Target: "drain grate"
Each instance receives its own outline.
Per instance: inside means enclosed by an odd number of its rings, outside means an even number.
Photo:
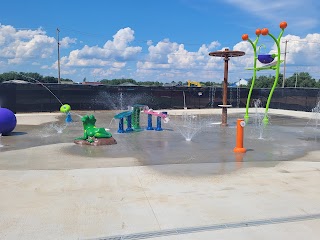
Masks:
[[[309,214],[307,215],[300,215],[296,216],[275,218],[250,221],[245,221],[241,222],[220,224],[205,226],[194,227],[182,228],[171,229],[165,230],[138,233],[125,235],[107,237],[97,238],[91,240],[132,240],[147,239],[151,238],[167,236],[185,234],[207,231],[212,231],[224,229],[240,228],[247,227],[255,226],[268,225],[280,223],[286,223],[299,221],[303,221],[315,219],[320,219],[320,214]]]

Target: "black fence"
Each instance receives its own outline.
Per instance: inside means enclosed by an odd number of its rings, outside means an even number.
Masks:
[[[73,110],[103,110],[124,109],[135,104],[144,104],[154,109],[183,109],[184,107],[191,108],[217,108],[222,102],[222,88],[210,87],[158,87],[128,86],[82,85],[56,84],[48,84],[44,85],[38,84],[0,84],[0,106],[10,109],[15,113],[28,112],[53,112],[58,111],[62,103],[66,103],[70,104]],[[319,89],[284,88],[280,88],[275,90],[271,101],[270,108],[306,111],[310,111],[315,107],[318,100]],[[228,88],[228,103],[235,107],[245,107],[248,94],[248,88]],[[251,100],[260,99],[264,107],[271,89],[254,89],[252,95]]]

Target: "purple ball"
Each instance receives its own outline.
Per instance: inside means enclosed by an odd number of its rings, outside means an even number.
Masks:
[[[1,108],[0,106],[0,133],[4,135],[8,135],[9,133],[13,131],[16,126],[17,121],[16,118],[15,114],[10,110],[5,108]]]

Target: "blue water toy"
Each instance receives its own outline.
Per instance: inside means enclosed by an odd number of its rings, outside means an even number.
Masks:
[[[154,129],[157,131],[162,131],[163,130],[161,126],[161,121],[162,117],[161,116],[157,116],[157,127]],[[165,120],[167,123],[168,118],[166,115],[165,119],[167,120]],[[163,112],[161,113],[167,115],[167,112]]]
[[[168,116],[167,112],[162,112],[154,111],[151,109],[149,109],[147,108],[142,111],[147,114],[148,114],[148,125],[147,130],[151,130],[162,131],[163,129],[161,127],[161,120],[164,119],[162,120],[166,123],[170,120]],[[154,129],[152,126],[152,116],[157,116],[157,127]]]
[[[66,123],[69,123],[73,121],[70,113],[71,109],[71,106],[68,104],[63,104],[60,108],[60,112],[65,113],[66,115],[66,120],[65,118]]]
[[[119,127],[117,132],[120,133],[130,132],[133,131],[132,126],[132,122],[131,124],[132,118],[131,119],[132,111],[124,111],[114,116],[115,119],[119,119]],[[125,132],[124,128],[124,118],[126,118],[127,122],[127,128]]]

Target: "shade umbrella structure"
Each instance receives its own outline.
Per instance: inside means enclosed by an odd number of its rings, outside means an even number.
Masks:
[[[209,56],[218,57],[224,58],[224,72],[223,91],[223,98],[222,105],[218,105],[221,107],[222,107],[222,121],[221,126],[227,126],[227,108],[232,106],[227,104],[227,94],[228,88],[227,90],[228,82],[228,61],[229,61],[231,57],[239,57],[245,55],[245,52],[241,51],[235,51],[227,49],[223,50],[225,51],[221,51],[211,52],[210,51]]]

